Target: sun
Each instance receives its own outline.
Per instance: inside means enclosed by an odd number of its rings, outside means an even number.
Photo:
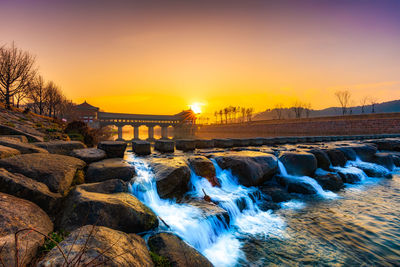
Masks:
[[[197,114],[200,114],[201,112],[201,106],[204,104],[200,103],[194,103],[189,106],[192,111]]]

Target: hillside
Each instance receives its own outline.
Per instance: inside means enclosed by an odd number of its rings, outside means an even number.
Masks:
[[[17,134],[18,130],[24,133],[33,137],[29,138],[28,139],[32,140],[36,139],[37,141],[44,140],[68,140],[68,136],[63,133],[64,126],[62,122],[49,117],[38,115],[32,112],[24,113],[21,109],[15,108],[8,110],[2,105],[0,105],[0,134]]]
[[[400,100],[395,100],[393,101],[383,102],[375,105],[375,113],[383,113],[400,112]],[[326,109],[318,110],[311,110],[309,117],[337,116],[342,114],[342,111],[340,107],[331,107]],[[268,110],[259,113],[254,116],[252,120],[264,120],[277,119],[277,113],[273,108],[272,110]],[[295,114],[291,110],[286,108],[282,112],[284,118],[293,118]],[[351,114],[362,114],[362,110],[361,106],[355,106],[348,109],[351,110]],[[365,113],[371,113],[372,109],[372,105],[368,105],[364,107]],[[303,118],[305,115],[303,113]]]

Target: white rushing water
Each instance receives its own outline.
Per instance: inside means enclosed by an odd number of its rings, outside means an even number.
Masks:
[[[288,179],[296,180],[311,185],[315,190],[320,197],[325,198],[336,198],[338,195],[330,191],[326,191],[320,186],[316,180],[310,177],[306,176],[299,176],[289,175],[284,165],[281,161],[278,160],[278,167],[281,174],[283,176]]]
[[[247,188],[238,184],[236,178],[227,170],[223,170],[214,162],[221,187],[214,187],[204,178],[192,174],[191,181],[192,190],[187,194],[194,197],[204,197],[203,189],[210,196],[213,201],[228,212],[230,219],[229,225],[219,218],[210,216],[205,219],[199,209],[190,205],[177,203],[171,200],[161,199],[157,192],[154,175],[150,167],[143,159],[131,158],[130,162],[136,167],[137,175],[131,187],[131,192],[154,211],[161,219],[167,223],[172,231],[203,254],[216,266],[233,266],[240,259],[244,259],[244,254],[241,250],[240,238],[251,235],[264,237],[269,236],[282,236],[285,225],[282,219],[270,211],[265,212],[260,210],[251,196],[256,192],[256,188]]]

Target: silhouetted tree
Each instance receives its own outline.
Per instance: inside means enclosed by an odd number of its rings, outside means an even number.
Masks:
[[[36,74],[36,70],[34,68],[35,58],[27,52],[17,48],[13,42],[10,47],[0,47],[0,95],[5,104],[8,109],[11,107],[11,101],[13,97],[21,93],[25,90],[27,90],[28,85],[31,83]]]
[[[375,113],[375,111],[376,113],[375,106],[378,102],[378,100],[374,97],[372,97],[368,100],[370,101],[371,109],[371,113]]]
[[[336,96],[341,106],[342,110],[342,115],[344,115],[347,113],[347,109],[350,101],[351,95],[351,94],[348,90],[344,90],[342,91],[337,91],[335,92],[335,96]]]
[[[363,115],[365,112],[365,107],[367,104],[369,100],[370,99],[366,96],[364,97],[360,100],[361,112]]]

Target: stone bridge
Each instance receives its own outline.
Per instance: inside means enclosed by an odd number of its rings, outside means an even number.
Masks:
[[[168,139],[168,132],[167,130],[169,126],[174,127],[174,133],[175,135],[175,130],[178,125],[182,124],[184,118],[181,113],[174,115],[154,115],[136,114],[114,113],[102,112],[98,112],[97,117],[97,123],[101,126],[116,126],[118,130],[118,140],[123,140],[122,135],[122,128],[128,125],[133,127],[133,133],[134,139],[139,139],[139,126],[147,126],[148,130],[148,140],[154,140],[154,126],[161,126],[161,139]]]

